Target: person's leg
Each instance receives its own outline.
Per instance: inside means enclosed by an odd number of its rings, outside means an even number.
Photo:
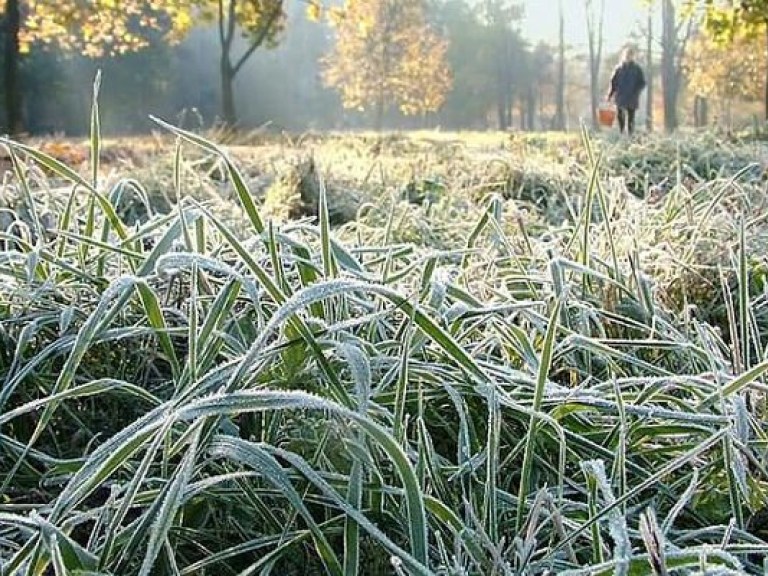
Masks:
[[[632,135],[634,132],[635,123],[635,119],[636,109],[627,109],[627,128],[628,134]]]
[[[625,109],[621,107],[618,107],[617,112],[619,129],[620,133],[624,133],[626,122]]]

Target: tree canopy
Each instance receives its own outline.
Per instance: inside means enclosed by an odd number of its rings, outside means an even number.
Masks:
[[[685,64],[688,87],[699,95],[713,98],[722,102],[731,101],[737,98],[755,102],[761,98],[760,80],[765,74],[765,58],[756,39],[742,32],[737,32],[729,43],[722,46],[707,35],[699,35],[691,41]]]
[[[342,9],[329,12],[338,37],[335,47],[325,60],[324,77],[328,85],[338,90],[345,107],[362,111],[375,110],[377,128],[381,127],[383,116],[390,107],[395,106],[405,115],[415,115],[435,111],[442,105],[451,82],[451,76],[446,61],[447,42],[431,29],[426,20],[422,2],[411,0],[347,0]]]
[[[720,39],[730,37],[739,32],[743,34],[756,34],[768,23],[768,0],[705,0],[704,4],[706,11],[707,29]],[[695,9],[698,3],[691,1],[688,6]]]
[[[768,52],[768,0],[705,0],[706,14],[706,28],[712,39],[722,47],[739,42],[754,40],[761,40],[763,44],[763,53]],[[763,80],[764,115],[768,120],[768,70],[765,70]]]
[[[165,1],[161,0],[107,0],[80,2],[62,2],[54,0],[22,0],[23,21],[19,32],[19,42],[22,53],[28,52],[35,43],[46,45],[55,44],[64,49],[81,52],[89,56],[115,55],[139,50],[148,47],[152,33],[161,32],[165,41],[175,42],[181,39],[194,24],[188,0]]]

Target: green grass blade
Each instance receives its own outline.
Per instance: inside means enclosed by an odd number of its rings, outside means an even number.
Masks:
[[[534,412],[540,411],[555,349],[555,337],[559,326],[560,310],[563,304],[562,300],[558,299],[555,303],[553,310],[550,316],[538,366],[536,384],[532,406]],[[530,482],[534,460],[534,452],[536,444],[536,433],[538,425],[537,420],[533,415],[529,421],[523,460],[518,500],[516,531],[521,531],[526,506],[527,496],[532,489]]]
[[[101,83],[101,70],[97,70],[93,86],[90,128],[90,150],[91,172],[91,184],[94,189],[98,189],[98,183],[101,146],[101,128],[99,106],[99,95]]]
[[[220,157],[226,167],[227,173],[234,187],[240,201],[256,233],[260,234],[265,231],[265,224],[241,173],[223,149],[209,141],[195,134],[176,127],[154,116],[149,116],[154,122],[179,137],[199,147]]]
[[[199,433],[194,435],[191,443],[180,464],[175,471],[171,480],[159,495],[162,504],[159,509],[148,540],[146,552],[138,576],[147,576],[152,573],[155,562],[174,522],[177,513],[183,501],[184,493],[191,479],[194,467],[198,445]]]

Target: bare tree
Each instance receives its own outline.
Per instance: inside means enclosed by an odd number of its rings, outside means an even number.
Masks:
[[[599,80],[602,57],[603,43],[603,31],[605,8],[605,0],[585,0],[586,21],[588,38],[590,85],[590,96],[591,104],[592,124],[595,128],[599,127],[597,113],[600,100],[600,89]]]

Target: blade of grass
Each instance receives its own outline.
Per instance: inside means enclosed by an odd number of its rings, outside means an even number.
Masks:
[[[552,362],[555,346],[555,337],[559,326],[560,310],[563,304],[562,300],[558,298],[550,315],[539,362],[533,401],[531,408],[535,413],[540,411],[544,396],[544,392]],[[529,421],[521,473],[516,522],[516,532],[519,533],[522,528],[527,498],[531,490],[530,481],[534,460],[534,452],[536,444],[536,432],[538,425],[537,418],[532,415]]]
[[[256,233],[260,234],[265,231],[265,225],[241,173],[223,149],[198,135],[176,127],[154,116],[150,116],[151,120],[177,136],[217,156],[223,161],[229,177],[240,201]]]

